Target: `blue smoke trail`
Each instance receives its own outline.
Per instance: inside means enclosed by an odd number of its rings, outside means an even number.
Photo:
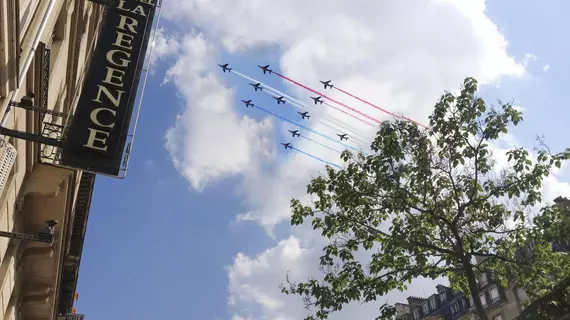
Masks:
[[[313,106],[310,108],[305,104],[289,95],[254,78],[248,76],[232,69],[230,72],[235,74],[243,78],[255,83],[260,83],[265,88],[265,92],[273,96],[277,95],[282,96],[291,104],[298,107],[302,108],[309,109],[313,108]],[[333,117],[325,116],[325,119],[334,123],[338,126],[342,128],[342,130],[348,131],[351,136],[358,139],[361,144],[365,144],[366,139],[362,136],[360,132],[343,124],[340,124],[335,118],[333,121]],[[330,107],[335,107],[327,103],[326,103]],[[338,130],[338,128],[333,128],[334,130]],[[341,108],[339,111],[343,111]],[[315,105],[314,107],[318,109]]]
[[[335,131],[339,132],[343,132],[349,131],[349,134],[353,134],[352,137],[354,141],[358,144],[365,145],[364,140],[357,135],[356,131],[339,122],[338,120],[332,118],[324,117],[329,121],[339,127],[339,128],[333,126],[322,121],[318,119],[313,120]],[[298,102],[294,100],[287,100],[288,103],[297,108],[302,110],[307,109],[311,111],[314,110],[312,106],[310,108],[306,105]],[[270,90],[266,90],[261,92],[263,92],[273,97],[278,97],[279,95],[275,93]]]
[[[347,148],[351,149],[357,152],[361,151],[351,146],[336,140],[328,136],[309,128],[290,120],[267,110],[261,107],[254,105],[253,107],[257,108],[278,118],[301,128],[308,131],[312,132],[329,140],[342,145]]]
[[[334,151],[338,153],[340,153],[342,152],[331,147],[321,143],[317,141],[307,137],[303,135],[301,135],[299,136],[307,140],[319,145],[328,149],[332,151]]]
[[[338,165],[324,160],[320,158],[310,154],[304,151],[298,149],[294,147],[291,147],[291,149],[306,155],[317,160],[329,165],[333,166],[339,169],[341,169],[342,168]]]

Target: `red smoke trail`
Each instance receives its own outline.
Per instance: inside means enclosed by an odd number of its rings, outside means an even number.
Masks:
[[[325,95],[306,86],[296,81],[285,76],[274,71],[272,73],[278,76],[307,90],[314,93],[319,95],[327,99],[353,111],[365,117],[378,123],[380,123],[380,121],[372,117],[353,108],[345,104],[335,100]]]
[[[328,103],[324,103],[325,105],[350,116],[360,121],[373,127],[375,127],[377,126],[363,119],[357,117],[353,114],[347,112]]]
[[[399,118],[397,115],[384,109],[373,104],[354,95],[342,89],[335,86],[333,88],[347,95],[373,107],[377,109],[393,116]],[[423,128],[428,129],[428,127],[407,117],[403,116],[402,117],[402,118],[415,123],[420,126],[425,127]]]

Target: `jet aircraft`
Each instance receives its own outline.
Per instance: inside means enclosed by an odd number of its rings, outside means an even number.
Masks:
[[[272,72],[271,68],[270,70],[269,67],[271,65],[262,66],[258,65],[258,67],[262,69],[264,74],[268,73],[271,74]]]
[[[279,96],[281,97],[272,97],[277,100],[277,103],[278,105],[282,103],[283,104],[285,104],[286,101],[285,101],[283,96]]]
[[[299,137],[300,135],[298,132],[298,130],[288,130],[292,135],[293,137],[297,137],[295,136]]]
[[[228,67],[229,64],[227,63],[223,65],[219,64],[217,65],[220,66],[222,68],[224,73],[227,71],[228,71],[228,72],[232,70],[232,69]]]
[[[337,134],[340,138],[341,142],[343,140],[348,140],[348,138],[347,134]]]
[[[324,100],[323,99],[322,101],[320,96],[316,97],[311,97],[312,100],[313,98],[315,105],[318,103],[323,104]]]
[[[286,149],[292,149],[291,143],[281,143],[284,147]]]
[[[306,119],[305,118],[309,119],[310,117],[309,112],[296,112],[302,116],[302,119]]]
[[[327,86],[331,88],[334,88],[332,87],[334,86],[329,83],[333,80],[330,80],[326,81],[319,81],[324,85],[324,89],[327,89]]]
[[[254,105],[254,104],[250,102],[253,100],[241,100],[246,106],[246,108],[250,106],[253,107]]]
[[[261,91],[263,90],[263,87],[259,86],[262,84],[260,83],[250,83],[251,86],[255,88],[253,89],[256,91],[260,90],[258,91]]]

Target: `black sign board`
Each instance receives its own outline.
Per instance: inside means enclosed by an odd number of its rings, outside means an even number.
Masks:
[[[106,13],[96,47],[92,57],[79,100],[62,151],[61,164],[67,166],[96,173],[101,173],[115,176],[119,175],[123,152],[128,134],[130,122],[151,31],[157,0],[119,0],[111,2]]]

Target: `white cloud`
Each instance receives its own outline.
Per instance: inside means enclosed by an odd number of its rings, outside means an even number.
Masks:
[[[239,252],[234,258],[233,264],[228,270],[230,307],[237,312],[244,310],[248,312],[257,308],[261,309],[255,319],[285,319],[297,320],[303,318],[308,314],[299,296],[289,296],[281,294],[278,284],[286,285],[285,276],[288,272],[292,282],[301,281],[306,281],[307,277],[321,274],[315,263],[309,263],[316,261],[321,253],[320,248],[324,243],[323,238],[313,238],[307,239],[307,234],[299,233],[281,241],[274,247],[266,250],[255,257],[248,257]],[[372,319],[377,316],[380,305],[386,302],[390,303],[405,302],[408,295],[430,295],[435,289],[436,282],[428,279],[419,279],[414,283],[415,287],[403,292],[394,292],[385,297],[381,297],[375,302],[362,305],[358,303],[353,303],[344,308],[342,312],[336,313],[330,316],[330,320],[353,319]],[[306,239],[302,241],[300,235]]]
[[[181,40],[178,61],[168,74],[187,102],[187,108],[167,135],[167,146],[179,171],[197,188],[202,188],[212,181],[239,174],[244,177],[239,191],[250,211],[237,217],[236,221],[254,221],[262,226],[271,234],[275,225],[287,220],[290,216],[289,201],[293,196],[308,199],[305,187],[310,178],[323,170],[323,164],[302,154],[292,152],[284,158],[279,158],[275,168],[265,168],[257,155],[271,160],[274,153],[271,122],[258,122],[237,115],[233,109],[234,90],[225,88],[216,74],[220,74],[214,58],[221,51],[251,55],[262,49],[279,49],[279,71],[301,82],[323,91],[318,80],[333,79],[333,84],[395,113],[400,113],[425,123],[435,101],[444,90],[456,88],[466,76],[473,76],[483,83],[496,83],[508,76],[521,77],[525,72],[525,65],[537,57],[529,54],[519,63],[506,53],[507,42],[494,23],[485,15],[485,2],[481,0],[446,0],[366,1],[348,2],[339,0],[291,1],[235,0],[173,0],[164,3],[167,18],[182,24],[191,21],[205,36],[193,34]],[[298,280],[317,273],[318,255],[323,242],[303,227],[294,229],[292,236],[252,258],[239,253],[228,270],[230,302],[237,315],[250,315],[256,319],[298,319],[305,315],[299,298],[280,295],[276,285],[282,281],[287,270],[293,270]],[[375,130],[340,112],[324,107],[313,113],[313,118],[334,117],[350,127],[348,134],[372,138]],[[304,140],[295,140],[295,146],[334,163],[339,163],[338,154]],[[334,90],[326,90],[327,94],[377,118],[390,118],[383,112],[349,98]],[[350,307],[342,313],[343,318],[369,318],[376,313],[377,305]],[[422,285],[415,283],[410,292],[391,295],[390,302],[404,301],[408,293],[422,295]],[[291,93],[302,100],[308,99],[306,91],[286,83]],[[333,135],[338,132],[319,124],[313,124],[311,128]],[[431,293],[433,282],[422,282],[426,294]],[[307,137],[323,142],[327,141],[308,132]],[[276,132],[282,135],[289,126],[282,126]]]
[[[550,64],[549,65],[548,63],[544,65],[542,69],[544,71],[542,72],[546,72],[549,71],[551,67]]]
[[[524,112],[525,109],[523,109],[525,108],[519,105],[514,105],[512,106],[513,108],[514,109],[520,112]]]
[[[525,68],[505,53],[507,42],[494,24],[485,15],[484,1],[427,1],[411,0],[394,3],[386,2],[359,2],[351,5],[341,0],[305,3],[298,0],[283,2],[269,1],[221,0],[215,1],[175,0],[165,3],[165,15],[176,21],[191,21],[212,39],[218,38],[222,46],[231,52],[251,53],[260,48],[277,45],[281,48],[280,70],[303,83],[315,85],[320,78],[333,79],[333,83],[386,109],[425,122],[437,97],[446,89],[456,88],[465,76],[474,76],[484,83],[497,82],[504,76],[522,76]],[[270,231],[272,226],[288,218],[289,198],[302,192],[307,181],[307,175],[322,166],[315,160],[297,154],[284,160],[275,173],[262,172],[246,176],[243,189],[248,203],[256,213],[253,217]],[[326,107],[313,114],[313,118],[334,117],[353,129],[349,133],[371,138],[376,130],[344,114]],[[327,94],[377,118],[387,118],[386,114],[371,107],[350,99],[338,92],[328,90]],[[338,156],[309,142],[299,140],[296,145],[329,161],[338,163]],[[236,165],[226,164],[229,169],[216,171],[234,174],[255,167],[244,165],[250,158],[244,157]],[[326,134],[337,134],[334,130],[317,124],[314,128]],[[221,102],[232,97],[223,90],[215,96]],[[189,172],[181,157],[178,163],[181,172]],[[201,153],[189,150],[187,156],[205,158]],[[307,93],[290,86],[299,97],[305,97]],[[319,137],[308,133],[309,138],[324,141]],[[219,132],[215,135],[219,140],[224,133]],[[531,60],[533,55],[526,55],[525,60]],[[212,68],[217,68],[214,61],[210,61]],[[195,121],[205,122],[213,118]],[[207,139],[202,144],[211,144]],[[188,75],[196,74],[185,70]]]
[[[166,133],[166,146],[176,167],[192,184],[194,188],[200,190],[208,183],[214,181],[223,176],[239,174],[248,168],[255,167],[256,162],[272,156],[273,144],[266,136],[272,131],[272,123],[268,121],[257,122],[247,117],[239,118],[233,110],[234,91],[225,87],[220,79],[210,70],[209,65],[214,64],[215,48],[199,34],[191,34],[181,40],[181,54],[176,64],[167,71],[167,81],[173,81],[186,102],[186,109],[177,119],[175,125]]]
[[[151,64],[155,64],[156,60],[167,58],[179,53],[180,48],[180,44],[178,40],[174,37],[170,35],[165,34],[164,28],[159,28],[156,32],[153,49],[152,55],[152,59]]]

